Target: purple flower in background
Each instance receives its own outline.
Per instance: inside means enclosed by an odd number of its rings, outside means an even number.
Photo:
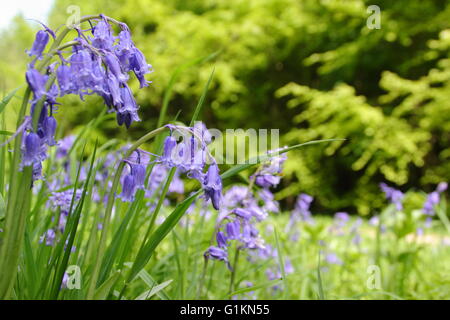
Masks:
[[[378,226],[379,224],[380,219],[379,218],[378,216],[374,216],[370,218],[369,221],[369,225],[374,226]]]
[[[73,197],[75,196],[74,201],[74,205],[76,205],[76,203],[81,197],[82,190],[78,189],[76,191],[74,196],[73,188],[64,191],[58,192],[52,192],[52,193],[49,198],[49,202],[54,208],[58,208],[63,212],[67,213],[69,212]]]
[[[399,211],[403,210],[402,199],[403,201],[404,195],[401,191],[391,187],[384,183],[380,183],[380,187],[385,194],[386,198],[387,199],[392,203],[393,203],[398,211]]]
[[[343,264],[342,260],[334,253],[329,253],[325,255],[325,260],[328,264],[341,265]]]
[[[67,157],[68,154],[75,140],[75,136],[71,135],[68,136],[64,138],[59,141],[58,146],[56,153],[56,158],[60,159],[63,158]]]
[[[268,268],[266,271],[266,275],[269,281],[280,279],[282,278],[282,273],[280,267],[275,268]],[[291,262],[288,258],[286,258],[284,266],[284,274],[287,274],[285,275],[291,274],[295,271]],[[271,288],[276,291],[281,290],[282,290],[282,286],[276,285]]]
[[[260,199],[262,200],[264,204],[263,206],[263,210],[267,212],[278,213],[280,210],[278,201],[274,200],[274,196],[272,192],[271,192],[267,189],[261,189],[258,194]]]
[[[258,192],[253,193],[253,189],[248,186],[233,186],[222,196],[222,202],[216,228],[216,238],[218,248],[225,250],[230,241],[236,241],[236,248],[241,251],[246,250],[268,255],[269,249],[266,249],[265,241],[261,236],[257,227],[258,223],[264,220],[268,217],[269,212],[279,212],[279,207],[278,202],[274,200],[274,195],[268,189],[269,185],[262,183],[254,183],[258,186],[262,186],[264,188]],[[256,174],[252,176],[256,182],[258,178],[265,179],[262,175],[267,175],[269,180],[272,178],[279,179],[279,176],[274,176],[281,173],[281,165],[284,161],[285,157],[277,156],[270,159]],[[215,178],[219,177],[218,182],[220,178],[216,164],[213,162],[205,176],[206,188],[211,187],[209,184],[211,177]],[[209,142],[212,138],[207,135],[204,126],[199,126],[194,128],[195,136],[201,136],[201,141]],[[226,252],[220,251],[215,254],[221,258]],[[204,255],[211,255],[211,247]],[[205,194],[209,194],[210,190],[205,190]],[[291,266],[287,265],[289,272]],[[164,157],[169,157],[167,152]],[[172,147],[166,149],[172,150]],[[271,183],[270,186],[275,185]],[[213,168],[212,172],[209,171]]]
[[[446,190],[448,186],[446,182],[442,182],[437,186],[436,190],[428,194],[427,198],[422,209],[425,215],[432,216],[435,214],[435,206],[439,204],[440,200],[440,194]]]
[[[55,242],[56,238],[56,235],[53,229],[48,229],[43,236],[42,235],[38,243],[43,243],[45,240],[45,244],[48,246],[53,246]]]
[[[448,186],[449,185],[445,182],[440,182],[437,187],[436,191],[439,193],[441,193],[447,190]]]
[[[184,192],[184,183],[182,179],[180,177],[180,170],[177,169],[175,172],[174,176],[169,187],[169,193],[174,193],[183,194]]]
[[[337,212],[335,215],[335,221],[337,221],[339,225],[344,225],[349,221],[350,217],[348,213],[346,212]]]
[[[279,175],[281,173],[283,164],[287,158],[286,153],[281,155],[270,158],[268,162],[264,163],[261,169],[256,173],[254,177],[255,181],[255,184],[259,186],[264,188],[268,188],[273,187],[278,185],[281,179]],[[273,153],[276,151],[270,151],[269,154]]]
[[[235,185],[228,189],[227,192],[224,194],[223,199],[223,207],[227,209],[236,208],[234,207],[240,206],[244,204],[243,202],[250,197],[250,193],[247,187],[243,186]]]
[[[293,212],[293,215],[295,215],[299,216],[301,221],[302,220],[308,222],[312,222],[313,220],[312,215],[311,217],[310,207],[312,202],[314,198],[312,196],[302,193],[304,194],[300,194],[297,200],[295,208]]]
[[[149,178],[149,184],[145,195],[147,198],[151,198],[155,196],[160,193],[165,182],[167,178],[170,168],[162,164],[157,163],[153,167],[152,171]],[[172,180],[167,193],[175,193],[184,194],[184,183],[180,176],[180,170],[177,169]]]
[[[330,227],[330,231],[334,231],[339,236],[341,236],[345,234],[345,233],[344,229],[350,219],[349,213],[345,212],[336,212],[334,216],[334,220],[332,226]]]
[[[270,187],[278,185],[280,181],[280,177],[269,174],[259,174],[255,179],[255,183],[259,186],[265,188],[270,188]]]

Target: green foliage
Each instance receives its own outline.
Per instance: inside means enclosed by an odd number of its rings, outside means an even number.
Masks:
[[[137,95],[143,122],[129,131],[126,135],[136,138],[157,125],[159,111],[164,107],[164,94],[170,86],[173,96],[173,105],[167,117],[172,118],[181,110],[179,120],[187,123],[191,115],[189,107],[199,97],[214,65],[216,73],[205,103],[207,107],[202,118],[211,128],[280,128],[285,143],[301,143],[313,137],[347,138],[346,142],[337,142],[313,151],[295,153],[288,162],[289,172],[279,198],[292,197],[301,191],[311,193],[320,199],[320,205],[329,210],[358,208],[360,213],[367,213],[369,206],[380,206],[376,199],[379,181],[387,180],[403,187],[425,187],[450,178],[448,122],[449,70],[448,54],[450,5],[446,0],[424,1],[417,0],[379,1],[357,0],[348,1],[336,0],[231,0],[227,1],[211,0],[131,0],[126,2],[115,0],[79,0],[82,15],[101,12],[126,22],[133,31],[133,38],[156,70],[150,77],[154,84],[145,90],[137,90],[137,82],[132,86]],[[27,56],[22,52],[30,46],[32,36],[30,27],[17,20],[2,43],[0,72],[11,76],[0,80],[5,93],[22,82]],[[97,115],[103,107],[100,98],[87,97],[87,106],[81,113],[78,97],[65,97],[61,102],[66,106],[64,116],[58,119],[63,132],[72,131],[86,119]],[[57,0],[50,16],[50,25],[59,26],[67,22],[70,0]],[[126,130],[116,128],[112,118],[95,131],[101,144],[111,137],[123,137]],[[366,24],[368,16],[367,7],[376,4],[381,8],[381,29],[369,29]],[[170,78],[179,67],[218,52],[210,61],[182,71],[174,84]]]

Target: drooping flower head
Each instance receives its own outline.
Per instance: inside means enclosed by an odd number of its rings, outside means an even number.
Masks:
[[[29,56],[34,56],[39,59],[40,59],[45,48],[49,40],[49,33],[45,30],[39,30],[36,34],[35,40],[33,44],[31,49],[27,52]]]
[[[423,210],[424,214],[428,215],[429,216],[433,216],[435,213],[435,208],[438,203],[439,205],[440,199],[440,194],[446,190],[448,186],[446,182],[442,182],[437,186],[436,190],[427,195],[427,197],[422,210]]]
[[[204,191],[206,202],[210,199],[213,206],[217,211],[220,207],[222,196],[222,183],[218,166],[216,161],[210,153],[208,149],[208,145],[211,141],[211,136],[203,123],[198,122],[192,127],[188,127],[172,125],[166,126],[171,130],[171,134],[165,138],[163,154],[156,161],[170,168],[175,167],[189,177],[198,180],[201,184]],[[180,137],[180,142],[176,137]]]
[[[41,163],[46,157],[45,145],[50,146],[56,145],[55,135],[57,127],[57,123],[54,114],[56,110],[56,97],[71,94],[78,94],[82,100],[85,95],[98,95],[102,97],[110,112],[116,112],[118,124],[129,128],[133,122],[140,120],[137,112],[139,107],[129,86],[129,72],[133,72],[139,81],[141,88],[148,85],[145,75],[152,71],[152,67],[147,63],[143,54],[133,43],[129,29],[124,23],[117,23],[120,30],[119,36],[115,36],[111,23],[117,22],[101,14],[98,18],[90,19],[91,29],[77,29],[78,34],[72,41],[72,53],[68,55],[64,52],[51,53],[60,58],[58,62],[35,68],[35,61],[42,58],[45,49],[49,41],[49,34],[55,39],[55,33],[44,25],[44,30],[38,30],[34,44],[27,54],[36,58],[29,65],[26,74],[26,80],[33,96],[31,102],[31,117],[39,120],[26,128],[28,132],[24,141],[22,166],[42,167]],[[36,134],[40,141],[36,141],[36,136],[30,133]],[[58,86],[53,82],[56,78]]]
[[[261,187],[266,188],[274,187],[278,185],[281,179],[280,174],[282,170],[282,167],[287,158],[286,152],[283,154],[271,157],[267,162],[265,162],[261,168],[253,177],[255,180],[255,184]],[[279,151],[283,149],[271,151],[268,152],[269,155]]]

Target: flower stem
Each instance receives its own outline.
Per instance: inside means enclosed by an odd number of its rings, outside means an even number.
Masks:
[[[201,275],[201,276],[197,293],[197,299],[201,299],[202,295],[203,288],[207,271],[207,268],[209,259],[205,257],[204,260],[203,271]]]
[[[235,277],[237,273],[238,259],[239,259],[240,247],[238,246],[235,251],[234,260],[231,273],[230,280],[229,292],[230,296],[235,289]]]
[[[120,181],[121,175],[126,162],[120,161],[116,172],[113,180],[113,184],[109,192],[107,205],[106,207],[102,230],[98,249],[97,258],[94,267],[87,295],[87,299],[93,299],[96,287],[102,260],[105,253],[108,229],[116,194],[117,189]],[[143,144],[151,139],[166,129],[166,127],[161,127],[148,133],[135,142],[126,153],[124,157],[125,158],[129,157],[131,154]]]

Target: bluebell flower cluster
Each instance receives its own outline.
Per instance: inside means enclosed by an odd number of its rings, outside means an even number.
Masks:
[[[270,213],[279,213],[279,205],[269,188],[279,183],[278,179],[275,184],[266,182],[275,180],[270,180],[269,175],[280,174],[282,165],[286,159],[285,155],[282,156],[275,156],[269,159],[268,163],[263,164],[262,169],[257,171],[251,178],[255,183],[254,184],[263,188],[255,193],[250,186],[241,186],[237,185],[232,187],[224,194],[222,207],[219,216],[216,229],[216,245],[210,246],[205,253],[205,257],[224,261],[228,262],[228,249],[231,245],[231,241],[234,241],[239,250],[249,249],[250,250],[265,250],[265,245],[264,240],[261,236],[256,224],[266,219]],[[266,181],[263,183],[257,183],[258,177],[261,177],[261,181]],[[277,170],[269,169],[270,165]]]
[[[255,184],[261,187],[266,188],[274,187],[278,185],[281,179],[280,173],[281,175],[283,165],[287,158],[286,152],[284,154],[277,156],[271,157],[269,161],[265,162],[261,168],[256,172],[253,178],[255,179]],[[281,149],[273,151],[270,151],[269,154],[280,151]]]
[[[33,124],[30,118],[26,118],[27,125],[22,144],[22,166],[33,166],[35,179],[39,179],[43,161],[47,156],[47,147],[56,145],[55,136],[57,123],[54,117],[58,104],[56,98],[69,94],[78,94],[82,100],[85,95],[98,95],[102,97],[109,111],[116,113],[117,121],[119,125],[125,124],[128,129],[132,122],[140,120],[137,112],[139,108],[128,84],[130,78],[129,73],[134,73],[140,84],[141,88],[148,86],[148,82],[144,76],[152,71],[151,66],[147,63],[143,54],[133,43],[130,32],[126,24],[119,23],[120,33],[115,37],[109,18],[101,15],[100,19],[91,19],[92,28],[85,30],[78,29],[78,35],[72,42],[72,52],[69,57],[64,57],[64,52],[57,52],[60,61],[45,67],[44,72],[35,67],[35,62],[45,56],[44,51],[49,41],[50,36],[55,37],[54,33],[48,28],[38,31],[32,47],[27,53],[34,58],[28,67],[26,74],[26,80],[33,95],[31,102],[31,118],[38,118],[37,125]],[[58,85],[53,83],[56,77]]]
[[[350,218],[349,214],[346,212],[336,212],[334,216],[333,223],[330,228],[330,231],[338,236],[343,236],[345,233],[345,228],[349,222]]]
[[[439,204],[441,192],[442,194],[448,188],[448,184],[444,182],[440,182],[442,183],[439,183],[435,191],[434,191],[427,195],[427,197],[422,210],[425,215],[432,216],[435,214],[435,208],[437,204]]]
[[[314,199],[313,197],[307,194],[301,193],[297,198],[294,210],[292,210],[290,217],[289,222],[286,227],[286,232],[291,234],[291,241],[297,241],[300,236],[298,225],[299,222],[303,222],[311,225],[315,224],[315,221],[311,214],[310,207]]]
[[[158,162],[165,165],[170,168],[177,168],[181,173],[185,173],[190,178],[196,179],[201,183],[206,201],[210,200],[213,206],[217,211],[220,208],[222,196],[222,182],[218,165],[216,161],[209,151],[207,146],[212,142],[211,136],[206,127],[202,122],[196,122],[193,127],[188,127],[172,125],[166,126],[171,130],[171,134],[164,140],[164,150]]]
[[[416,230],[416,234],[420,236],[424,234],[424,229],[431,227],[432,223],[433,217],[436,213],[436,208],[439,203],[441,198],[441,194],[447,190],[448,186],[447,182],[440,182],[434,191],[428,194],[425,201],[423,206],[422,211],[426,218],[422,226],[419,226]]]
[[[142,150],[135,151],[132,155],[133,159],[128,158],[123,160],[129,165],[130,172],[123,177],[122,182],[122,192],[120,196],[123,201],[129,202],[133,201],[137,189],[146,189],[146,197],[153,198],[161,192],[160,185],[166,179],[169,169],[176,168],[175,175],[169,187],[169,192],[180,193],[184,193],[184,186],[179,174],[184,173],[188,177],[199,181],[204,191],[204,197],[206,201],[210,200],[215,209],[219,210],[222,197],[222,182],[217,162],[208,150],[208,144],[211,143],[211,137],[205,125],[201,122],[197,122],[193,127],[170,125],[166,126],[171,130],[171,134],[165,138],[163,153],[159,156],[151,154]],[[147,166],[152,163],[154,165],[150,176],[148,189],[144,185]],[[142,155],[146,155],[145,160]]]
[[[403,192],[387,185],[388,184],[382,183],[380,185],[381,190],[385,193],[386,199],[388,199],[391,203],[395,205],[395,208],[399,211],[403,210],[403,205],[402,203],[404,196]]]

